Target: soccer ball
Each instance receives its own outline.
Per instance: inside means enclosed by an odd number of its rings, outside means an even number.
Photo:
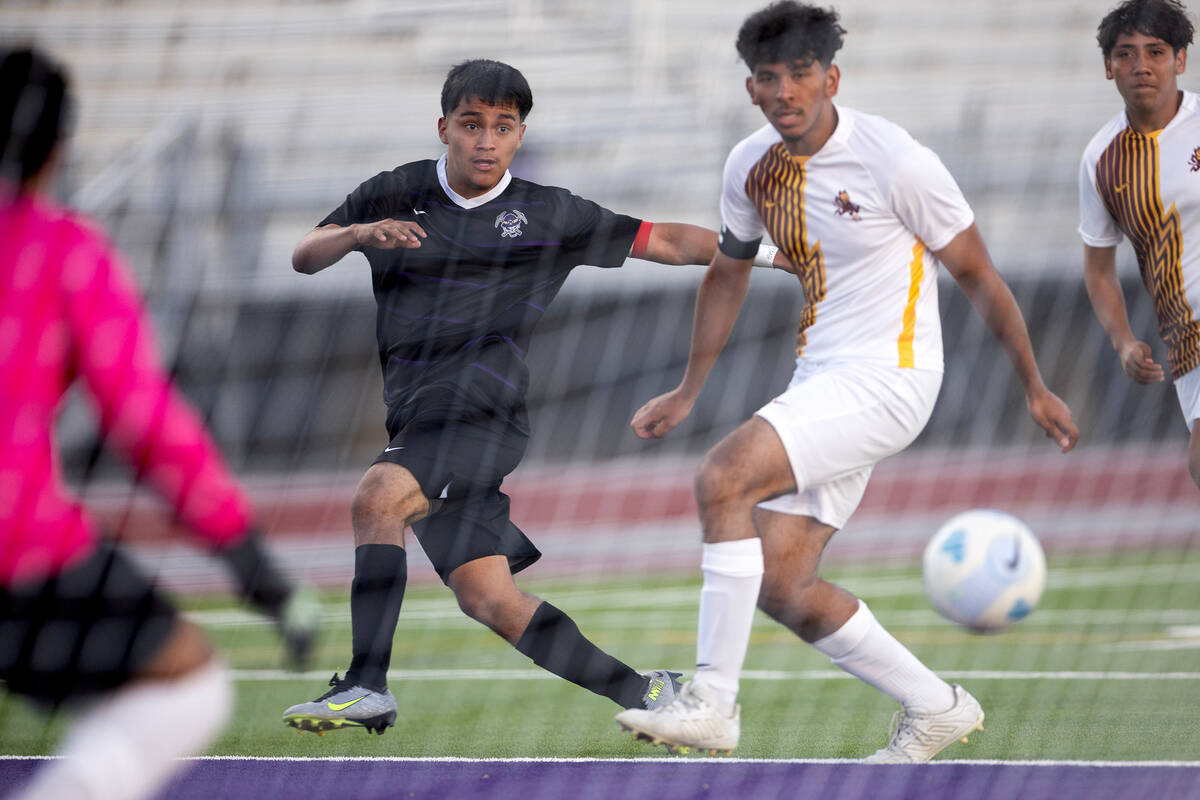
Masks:
[[[971,510],[951,518],[936,532],[924,550],[923,571],[925,590],[934,608],[946,618],[975,632],[994,632],[1005,628],[1030,614],[1038,605],[1045,586],[1046,566],[1043,550],[1031,530],[1020,520],[1009,514],[994,510]]]

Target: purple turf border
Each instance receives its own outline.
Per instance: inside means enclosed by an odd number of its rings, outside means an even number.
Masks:
[[[161,796],[161,800],[203,800],[226,799],[271,800],[300,797],[375,800],[438,798],[487,798],[493,800],[689,800],[693,798],[768,798],[799,797],[815,800],[924,800],[948,797],[1005,800],[1113,800],[1128,798],[1200,800],[1200,765],[1145,765],[965,762],[904,766],[877,766],[846,762],[811,762],[692,760],[469,761],[465,760],[295,760],[222,758],[197,760]],[[0,759],[0,786],[6,790],[26,781],[41,759]]]

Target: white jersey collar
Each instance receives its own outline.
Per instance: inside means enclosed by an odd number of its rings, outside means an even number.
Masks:
[[[804,158],[809,159],[816,158],[840,146],[849,139],[853,126],[853,112],[839,106],[835,106],[838,118],[836,126],[828,138],[816,152]],[[782,136],[776,132],[777,137],[782,141]]]
[[[1161,133],[1171,128],[1178,122],[1190,116],[1196,112],[1200,95],[1186,90],[1182,90],[1182,99],[1179,107],[1176,113],[1164,128],[1160,129],[1157,133]],[[1127,110],[1122,110],[1121,114],[1121,118],[1125,126],[1131,130],[1135,130],[1128,117]]]
[[[852,130],[854,126],[853,121],[853,111],[834,105],[837,113],[837,123],[835,128],[820,150],[813,154],[814,156],[819,154],[832,144],[835,145],[841,145],[849,139]]]
[[[1172,127],[1177,121],[1181,121],[1195,114],[1197,109],[1197,94],[1183,90],[1180,106],[1176,114],[1163,130]]]
[[[447,196],[457,205],[466,209],[476,208],[489,202],[503,193],[511,182],[512,178],[511,172],[507,170],[495,187],[484,194],[471,198],[466,198],[460,195],[451,188],[447,180],[446,169],[447,154],[443,154],[438,161],[436,166],[438,179]]]

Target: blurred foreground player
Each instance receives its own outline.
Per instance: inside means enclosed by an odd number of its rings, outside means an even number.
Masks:
[[[615,213],[559,188],[542,186],[514,177],[508,170],[523,137],[533,95],[521,72],[505,64],[477,59],[453,67],[443,85],[438,133],[447,150],[440,159],[411,162],[367,180],[297,245],[292,259],[296,271],[315,274],[355,250],[363,253],[370,265],[377,304],[377,331],[390,441],[359,483],[352,507],[356,549],[351,598],[353,657],[345,677],[334,676],[327,694],[284,711],[286,724],[317,732],[354,725],[381,733],[396,720],[397,706],[385,680],[407,575],[404,533],[408,525],[467,615],[490,628],[541,667],[628,708],[652,707],[674,696],[675,676],[660,669],[643,675],[594,646],[563,611],[517,588],[511,575],[538,560],[540,552],[509,519],[509,499],[500,489],[503,479],[521,462],[530,432],[525,396],[529,374],[524,360],[535,324],[576,265],[618,267],[630,256],[671,264],[707,263],[716,250],[716,232],[682,224],[653,224]],[[759,255],[765,266],[775,263],[773,247]]]
[[[751,71],[745,87],[769,123],[734,147],[725,165],[721,246],[700,287],[688,365],[679,387],[647,403],[631,421],[638,436],[661,438],[688,416],[744,301],[752,255],[765,230],[796,266],[806,304],[801,318],[795,375],[787,389],[709,451],[697,474],[696,489],[704,541],[696,675],[675,700],[652,712],[632,710],[617,715],[624,728],[667,747],[729,752],[739,743],[740,713],[735,700],[756,604],[843,669],[900,702],[889,744],[866,760],[879,763],[923,762],[983,724],[983,709],[962,687],[948,685],[886,631],[857,597],[819,577],[819,560],[825,545],[856,509],[875,463],[904,449],[926,425],[939,390],[943,368],[936,272],[940,263],[951,273],[1006,351],[1024,388],[1030,414],[1065,452],[1078,438],[1068,407],[1042,383],[1019,307],[993,267],[966,201],[938,157],[888,120],[834,105],[841,73],[832,60],[845,34],[834,11],[783,1],[747,17],[737,37],[738,52]]]
[[[1143,384],[1165,380],[1164,368],[1152,358],[1150,346],[1132,333],[1116,268],[1116,246],[1127,237],[1135,251],[1142,279],[1153,301],[1160,334],[1166,346],[1166,360],[1190,435],[1188,465],[1194,482],[1200,487],[1200,433],[1195,424],[1200,412],[1200,325],[1195,312],[1200,300],[1200,95],[1178,89],[1178,76],[1184,73],[1194,29],[1183,6],[1173,0],[1128,0],[1103,18],[1096,37],[1103,54],[1106,77],[1113,81],[1126,107],[1100,130],[1085,149],[1080,170],[1080,233],[1084,243],[1085,284],[1095,313],[1105,329],[1128,377]]]
[[[95,524],[67,492],[60,477],[53,439],[55,416],[64,393],[78,377],[94,402],[106,440],[127,455],[139,478],[148,482],[171,504],[177,516],[229,565],[240,590],[253,604],[280,620],[292,656],[306,655],[315,627],[315,608],[271,563],[251,529],[251,509],[196,415],[173,389],[160,365],[141,303],[122,259],[88,221],[55,204],[46,196],[70,125],[72,100],[63,70],[35,50],[0,50],[0,677],[9,689],[51,709],[64,705],[79,714],[61,746],[62,758],[38,771],[22,798],[142,798],[156,791],[182,763],[176,759],[202,750],[222,727],[230,710],[231,688],[227,672],[198,628],[181,618],[119,548],[99,541]]]

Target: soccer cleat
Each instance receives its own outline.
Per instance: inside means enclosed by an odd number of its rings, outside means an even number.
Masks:
[[[889,744],[865,759],[864,763],[884,764],[928,762],[937,754],[957,740],[967,743],[968,733],[983,730],[984,713],[978,701],[959,685],[954,684],[955,705],[947,711],[931,714],[918,714],[902,710],[895,713],[891,723]]]
[[[649,685],[642,699],[644,709],[653,710],[670,702],[679,694],[680,686],[678,679],[682,673],[665,670],[653,670],[645,675],[649,680]]]
[[[740,734],[740,706],[735,706],[732,716],[725,717],[715,707],[709,689],[703,684],[693,681],[684,685],[673,699],[650,710],[628,709],[618,714],[616,718],[622,728],[633,733],[636,739],[647,741],[654,745],[663,744],[671,754],[689,753],[695,750],[712,755],[729,754],[736,748]]]
[[[283,715],[284,723],[301,731],[310,731],[320,734],[345,727],[362,727],[381,735],[390,726],[394,725],[397,712],[397,705],[390,691],[378,692],[354,684],[335,673],[328,684],[333,688],[314,701],[295,705],[287,709]]]
[[[312,654],[320,621],[321,607],[315,591],[306,584],[297,584],[285,603],[278,622],[280,635],[283,643],[288,668],[299,670],[306,666]]]

